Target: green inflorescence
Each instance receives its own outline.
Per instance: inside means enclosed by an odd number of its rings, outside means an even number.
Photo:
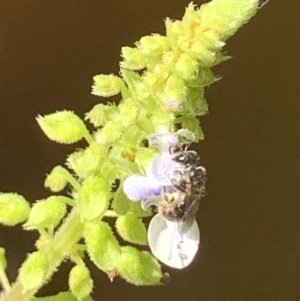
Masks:
[[[197,8],[192,4],[188,5],[182,20],[165,19],[166,35],[154,34],[143,37],[132,47],[123,47],[119,75],[95,75],[92,94],[102,97],[119,96],[119,103],[96,104],[85,116],[85,120],[91,123],[94,128],[93,133],[89,132],[83,120],[73,112],[65,110],[37,118],[38,124],[49,139],[64,144],[71,144],[83,139],[87,141],[87,146],[70,154],[66,160],[66,167],[55,166],[46,178],[45,186],[53,192],[59,192],[70,186],[70,197],[54,196],[38,201],[30,207],[29,203],[23,196],[13,193],[0,193],[0,222],[6,225],[24,224],[25,229],[36,229],[41,234],[37,244],[37,251],[31,254],[21,267],[18,279],[12,288],[4,283],[3,271],[7,264],[0,266],[2,283],[5,290],[3,301],[30,300],[40,287],[46,283],[63,260],[67,257],[76,263],[70,274],[69,282],[71,293],[59,293],[50,300],[90,300],[93,283],[90,273],[84,263],[85,252],[99,269],[105,272],[111,280],[119,275],[128,282],[137,285],[159,285],[163,276],[160,264],[149,252],[140,251],[132,246],[125,246],[117,239],[117,235],[127,242],[143,245],[147,244],[146,231],[142,218],[152,214],[141,209],[140,203],[131,203],[122,190],[123,181],[131,174],[144,172],[149,162],[157,153],[155,149],[147,147],[144,142],[149,134],[166,131],[171,132],[181,128],[191,131],[195,134],[195,142],[205,138],[199,122],[199,117],[208,113],[208,106],[204,96],[205,88],[218,79],[211,71],[212,67],[228,58],[222,51],[225,41],[231,36],[257,12],[259,0],[214,0]],[[102,220],[106,218],[116,218],[115,231],[109,222]],[[72,207],[67,216],[66,206]]]

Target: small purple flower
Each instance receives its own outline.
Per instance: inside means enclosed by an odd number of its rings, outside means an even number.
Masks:
[[[151,161],[146,169],[146,175],[131,175],[124,181],[123,188],[128,198],[133,201],[141,200],[143,210],[153,205],[158,206],[161,201],[164,186],[172,186],[170,180],[171,176],[179,163],[174,161],[170,152],[170,148],[175,146],[179,143],[178,134],[166,132],[151,135],[148,138],[150,146],[156,147],[160,150],[160,154]],[[148,240],[150,248],[154,256],[167,265],[174,268],[181,269],[189,265],[192,261],[197,252],[201,235],[196,221],[189,230],[184,233],[180,232],[180,222],[168,221],[162,214],[158,213],[152,219],[149,225],[148,234]]]
[[[163,186],[170,185],[170,181],[168,175],[173,172],[176,166],[175,162],[172,160],[172,156],[168,153],[164,152],[162,154],[154,158],[150,163],[146,170],[146,176],[138,175],[132,175],[127,178],[124,182],[123,187],[125,193],[130,200],[135,201],[141,200],[143,202],[148,198],[152,196],[156,196],[162,193]]]
[[[172,159],[172,157],[169,151],[171,147],[177,145],[178,141],[178,136],[173,133],[164,133],[160,134],[154,134],[148,137],[149,142],[150,146],[156,147],[160,150],[161,154],[156,157],[151,161],[146,169],[146,176],[138,175],[131,175],[124,181],[123,186],[124,191],[127,196],[130,200],[135,201],[141,200],[142,202],[148,198],[152,196],[160,195],[162,192],[163,186],[171,185],[169,175],[173,172],[176,167],[176,163]]]

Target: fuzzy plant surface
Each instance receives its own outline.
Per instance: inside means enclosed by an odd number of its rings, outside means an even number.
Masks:
[[[197,221],[181,237],[185,255],[177,256],[179,246],[172,244],[171,232],[176,234],[174,223],[170,223],[157,214],[152,219],[148,229],[144,221],[152,216],[150,206],[155,205],[168,178],[168,173],[175,168],[169,150],[179,144],[182,138],[198,143],[204,136],[198,118],[209,111],[204,95],[205,88],[218,79],[211,70],[215,65],[229,58],[221,52],[226,40],[253,17],[261,5],[258,0],[213,0],[197,9],[193,4],[188,5],[182,20],[165,19],[166,35],[154,34],[142,37],[133,47],[122,47],[121,54],[120,71],[118,75],[95,75],[91,93],[103,98],[119,95],[119,104],[108,101],[104,104],[96,104],[82,119],[73,112],[66,110],[38,117],[37,121],[41,129],[49,139],[61,144],[73,144],[83,139],[87,142],[85,147],[70,154],[62,165],[54,167],[46,177],[45,186],[52,194],[31,204],[19,193],[4,192],[0,193],[0,222],[8,227],[21,223],[25,231],[38,231],[40,235],[35,245],[37,250],[30,254],[20,268],[18,278],[11,283],[5,272],[7,266],[4,249],[0,249],[0,279],[3,290],[1,301],[51,300],[55,301],[94,300],[90,297],[95,284],[85,263],[87,257],[112,280],[117,276],[134,285],[163,285],[165,276],[163,270],[164,264],[180,269],[192,263],[200,242],[200,235]],[[58,292],[56,296],[36,298],[36,294],[41,287],[48,282],[64,260],[72,260],[73,266],[69,274],[69,292]],[[87,129],[86,121],[94,126],[92,133]],[[169,252],[165,253],[162,243]]]

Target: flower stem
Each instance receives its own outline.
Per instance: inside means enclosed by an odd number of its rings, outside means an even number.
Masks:
[[[84,135],[84,139],[89,143],[87,144],[91,144],[94,140],[93,136],[90,134],[88,130],[87,130]]]
[[[0,273],[0,281],[3,288],[5,292],[8,292],[11,288],[7,275],[4,270],[1,270]]]
[[[53,239],[49,244],[44,246],[43,251],[48,258],[49,268],[47,275],[48,280],[56,270],[63,260],[67,253],[69,253],[74,245],[77,243],[82,236],[83,230],[83,226],[80,220],[79,214],[77,210],[73,209],[64,223],[57,232]],[[5,295],[2,301],[25,301],[30,300],[39,289],[41,287],[36,287],[32,289],[28,290],[23,293],[23,287],[19,279],[15,282],[10,291]]]
[[[76,179],[67,169],[63,168],[64,174],[67,180],[73,187],[75,189],[78,191],[81,189],[81,185],[78,183]]]

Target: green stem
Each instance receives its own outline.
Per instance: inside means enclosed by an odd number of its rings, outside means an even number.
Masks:
[[[120,88],[121,96],[122,94],[122,99],[124,99],[124,100],[129,97],[129,94],[128,89],[123,81]]]
[[[75,202],[74,199],[68,198],[70,197],[61,196],[60,200],[65,203],[65,204],[70,206],[73,207],[75,206]],[[77,187],[78,188],[79,188],[78,184]],[[76,180],[75,181],[78,183]]]
[[[11,288],[11,286],[8,279],[7,275],[4,270],[0,270],[0,281],[3,288],[5,292],[8,292]]]
[[[37,227],[40,234],[42,236],[46,239],[50,241],[51,241],[53,237],[52,236],[50,233],[48,233],[46,229],[42,227]]]
[[[63,168],[64,172],[64,174],[67,180],[73,187],[75,189],[78,191],[81,189],[81,186],[73,175],[65,168]]]
[[[77,210],[73,209],[64,223],[57,232],[52,241],[42,249],[43,253],[47,256],[49,265],[49,270],[47,276],[47,280],[51,277],[63,260],[67,253],[69,253],[73,247],[79,240],[82,236],[83,230],[83,226],[80,220],[80,216]],[[40,288],[40,286],[34,288],[23,293],[23,287],[19,279],[15,282],[10,291],[5,295],[2,301],[27,301],[31,299],[36,293]]]
[[[87,129],[84,135],[84,139],[89,143],[87,144],[92,144],[93,141],[94,143],[94,138],[93,137],[89,132]]]

